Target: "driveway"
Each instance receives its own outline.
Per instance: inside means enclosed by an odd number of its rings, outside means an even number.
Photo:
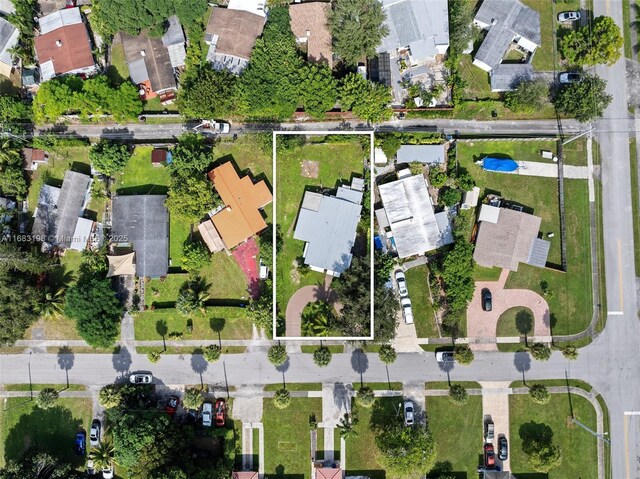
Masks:
[[[328,302],[332,304],[337,301],[337,296],[334,291],[330,289],[332,278],[330,275],[325,275],[325,280],[323,286],[313,285],[303,287],[296,291],[287,304],[286,311],[286,337],[301,337],[301,321],[302,313],[307,304],[320,300]]]
[[[503,269],[498,281],[488,281],[476,282],[476,287],[473,298],[467,309],[467,334],[470,346],[473,350],[496,351],[497,346],[495,341],[498,321],[501,315],[507,310],[514,307],[528,307],[532,312],[534,317],[533,336],[540,337],[551,337],[549,306],[544,298],[531,290],[519,289],[505,289],[505,284],[510,270]],[[492,292],[492,311],[488,312],[482,309],[481,292],[485,287]]]
[[[509,431],[509,398],[510,390],[509,386],[510,382],[480,382],[482,388],[483,424],[488,420],[494,421],[494,438],[493,443],[496,456],[496,464],[500,466],[502,471],[510,471],[510,453],[506,461],[498,460],[498,439],[500,435],[504,435],[510,448],[511,445]],[[482,431],[483,436],[485,431]]]

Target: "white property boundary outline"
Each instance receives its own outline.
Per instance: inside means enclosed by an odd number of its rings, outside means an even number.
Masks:
[[[272,264],[273,278],[272,298],[273,328],[273,339],[289,341],[295,340],[299,341],[338,340],[344,341],[353,340],[374,340],[374,250],[373,246],[374,218],[373,170],[374,158],[374,131],[351,131],[313,130],[309,131],[299,130],[287,131],[273,131],[272,137],[273,169],[273,235],[272,239],[273,247],[273,260]],[[331,135],[368,135],[370,139],[370,152],[369,157],[370,169],[369,173],[370,213],[370,277],[370,336],[364,337],[312,337],[308,336],[290,337],[277,335],[277,304],[276,300],[277,284],[277,274],[276,263],[277,259],[276,244],[277,218],[277,186],[276,163],[277,159],[276,148],[277,135],[320,135],[324,136]],[[285,306],[285,317],[286,315],[286,304]]]

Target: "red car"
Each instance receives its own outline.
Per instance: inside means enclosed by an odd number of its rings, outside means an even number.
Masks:
[[[495,455],[494,448],[493,444],[488,443],[484,445],[484,465],[486,469],[495,469]]]
[[[218,399],[215,404],[215,427],[224,427],[226,423],[226,407],[224,399]]]
[[[165,413],[166,412],[171,416],[173,416],[176,412],[177,408],[179,404],[179,398],[176,396],[171,396],[165,409]]]

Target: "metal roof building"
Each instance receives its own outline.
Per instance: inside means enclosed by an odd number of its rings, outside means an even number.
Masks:
[[[121,244],[131,244],[135,253],[136,263],[136,276],[141,277],[158,278],[167,275],[169,256],[168,252],[169,242],[169,218],[167,209],[165,205],[166,195],[129,195],[125,196],[115,196],[112,201],[112,213],[113,217],[112,236],[114,242]]]
[[[422,175],[404,176],[396,181],[380,185],[378,187],[399,257],[404,258],[416,255],[420,255],[437,248],[442,244],[441,233],[428,192],[426,179]]]
[[[387,17],[385,23],[389,31],[388,35],[384,38],[378,48],[378,52],[390,52],[400,48],[410,48],[412,65],[421,61],[434,58],[438,54],[445,54],[449,46],[448,0],[382,0],[383,8]]]
[[[514,90],[520,82],[531,80],[533,77],[533,68],[531,64],[527,63],[517,63],[513,64],[501,63],[490,72],[490,84],[492,92],[501,92]]]
[[[3,18],[0,17],[0,75],[7,77],[9,77],[13,68],[13,56],[10,52],[18,43],[19,32],[13,25]]]
[[[339,276],[350,266],[352,255],[351,251],[355,242],[356,232],[362,209],[361,203],[363,195],[362,191],[345,187],[339,187],[335,196],[326,196],[319,193],[309,191],[305,192],[296,223],[294,234],[294,238],[306,242],[304,253],[305,263],[317,271],[326,271],[329,275]]]
[[[396,156],[398,164],[417,162],[428,164],[444,164],[446,157],[445,148],[445,144],[434,144],[430,145],[401,145]]]

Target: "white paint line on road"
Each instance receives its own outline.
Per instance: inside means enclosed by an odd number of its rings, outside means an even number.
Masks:
[[[625,456],[626,478],[627,479],[629,479],[629,473],[630,469],[629,464],[629,452],[628,429],[628,418],[624,417],[624,438]],[[626,411],[625,414],[626,416]]]
[[[610,316],[620,316],[624,315],[624,312],[622,311],[609,311],[606,313]]]
[[[624,414],[626,416],[640,416],[640,411],[625,411]]]
[[[623,295],[623,286],[622,263],[622,250],[621,241],[622,240],[618,239],[618,257],[619,289],[620,310],[622,311],[624,310]]]

